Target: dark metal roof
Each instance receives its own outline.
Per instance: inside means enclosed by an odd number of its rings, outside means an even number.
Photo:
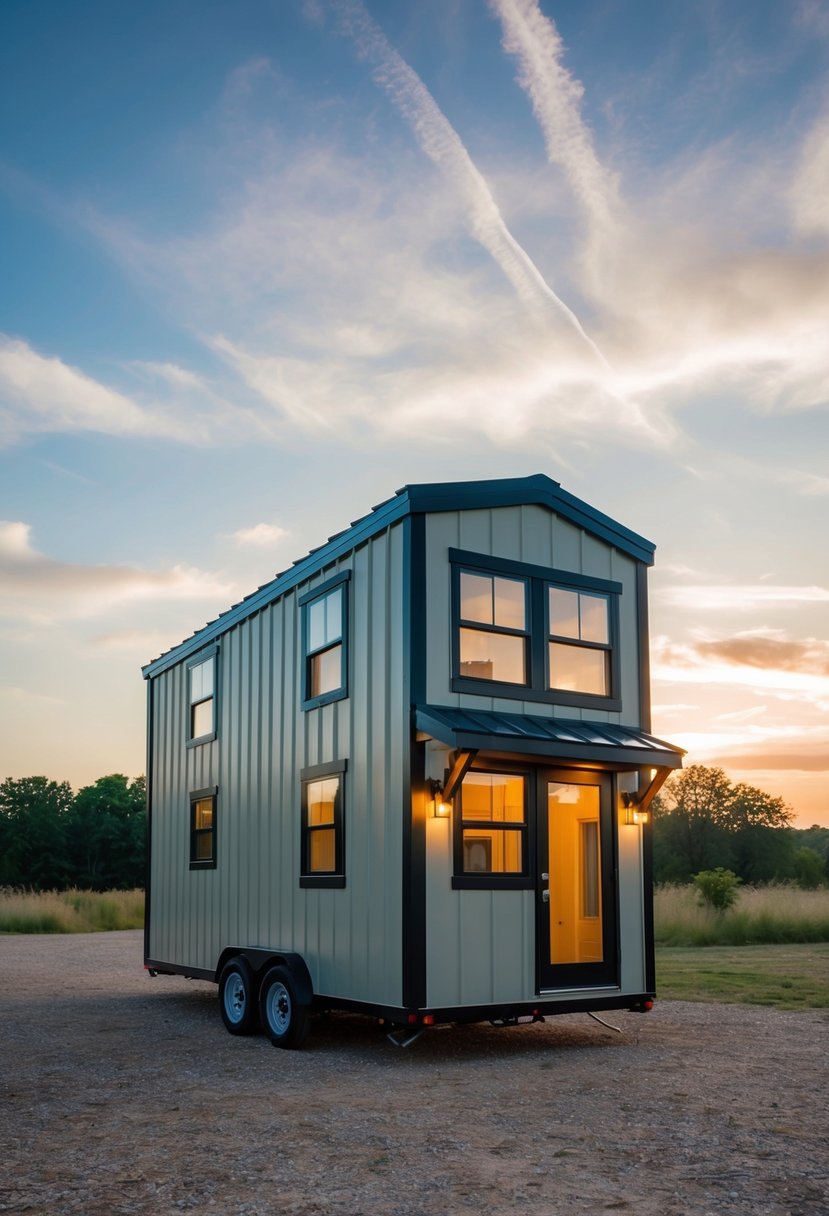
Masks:
[[[648,566],[653,564],[654,544],[562,489],[559,483],[542,473],[526,477],[463,482],[413,484],[402,488],[391,498],[381,503],[346,529],[333,535],[324,543],[226,611],[217,618],[143,668],[144,678],[150,678],[191,655],[233,626],[271,603],[391,525],[409,515],[519,505],[542,505]]]
[[[417,729],[445,744],[463,750],[505,751],[561,759],[580,760],[646,767],[680,768],[684,750],[637,729],[618,725],[481,710],[428,705],[416,706],[415,717]]]

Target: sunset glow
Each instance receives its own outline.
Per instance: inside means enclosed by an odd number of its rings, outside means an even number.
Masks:
[[[578,5],[550,0],[401,4],[385,0],[299,0],[268,6],[151,0],[131,8],[87,0],[79,5],[6,3],[0,18],[0,93],[6,116],[0,150],[0,690],[0,777],[42,773],[80,785],[108,772],[143,773],[145,714],[141,666],[407,483],[544,474],[658,545],[650,592],[654,733],[791,803],[800,826],[829,822],[829,208],[829,16],[815,3]]]

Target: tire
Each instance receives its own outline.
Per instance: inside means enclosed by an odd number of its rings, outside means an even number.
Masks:
[[[273,1045],[285,1048],[299,1048],[305,1040],[309,1026],[308,1009],[298,1001],[294,979],[286,966],[275,966],[268,971],[261,985],[259,1003],[261,1022],[264,1030]]]
[[[243,956],[236,956],[228,961],[223,968],[219,980],[219,997],[221,1017],[228,1032],[234,1035],[249,1035],[258,1028],[258,1014],[256,985],[252,970]]]

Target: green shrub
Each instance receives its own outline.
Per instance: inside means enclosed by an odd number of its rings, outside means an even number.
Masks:
[[[734,872],[717,866],[715,870],[703,870],[694,876],[693,881],[703,903],[708,905],[720,912],[725,912],[733,906],[737,898],[737,888],[741,880]]]

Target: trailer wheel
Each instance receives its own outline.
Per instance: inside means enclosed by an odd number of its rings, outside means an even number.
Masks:
[[[304,1041],[308,1031],[309,1021],[307,1008],[299,1003],[293,978],[288,968],[283,966],[275,966],[265,975],[260,992],[260,1011],[263,1028],[273,1045],[285,1048],[299,1048]]]
[[[234,1035],[249,1035],[256,1030],[258,1022],[258,1013],[256,997],[256,986],[252,970],[244,957],[238,956],[229,960],[222,969],[219,980],[219,996],[221,1017],[227,1030]]]

